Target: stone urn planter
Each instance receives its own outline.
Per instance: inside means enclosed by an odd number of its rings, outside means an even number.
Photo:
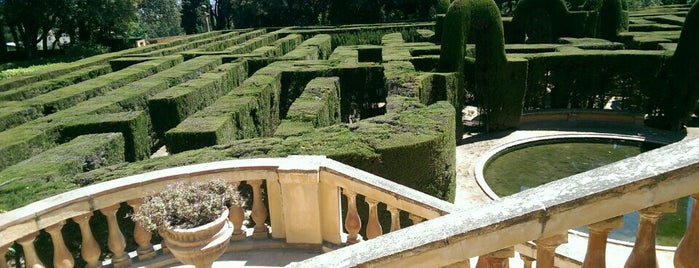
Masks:
[[[181,262],[188,265],[193,265],[198,268],[208,268],[225,252],[234,229],[228,218],[229,211],[226,209],[219,218],[211,222],[201,226],[186,229],[172,228],[166,228],[159,231],[160,234],[166,242],[168,247],[173,255]]]
[[[163,238],[172,254],[182,263],[199,267],[210,267],[225,251],[228,245],[234,229],[228,218],[229,214],[229,207],[242,205],[243,200],[237,189],[237,183],[229,183],[222,180],[213,180],[200,182],[187,183],[180,182],[169,185],[161,191],[145,197],[142,205],[138,207],[130,217],[143,227],[153,232],[157,231]]]

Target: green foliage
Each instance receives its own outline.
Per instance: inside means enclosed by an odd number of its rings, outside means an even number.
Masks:
[[[340,105],[340,83],[337,77],[331,78],[317,78],[310,81],[304,90],[291,106],[285,118],[275,133],[275,136],[280,136],[280,134],[285,132],[297,135],[302,131],[286,130],[283,127],[299,128],[300,125],[305,130],[307,125],[303,124],[283,124],[287,121],[292,122],[307,122],[311,129],[315,127],[324,127],[340,123],[341,118]]]
[[[659,83],[657,87],[663,90],[657,97],[659,100],[658,107],[660,110],[659,114],[654,114],[661,120],[653,121],[654,126],[678,130],[682,128],[684,123],[686,123],[697,106],[697,100],[699,100],[699,84],[695,82],[699,74],[699,53],[696,49],[699,44],[699,35],[697,35],[699,24],[699,4],[695,3],[687,14],[677,47],[674,53],[663,66],[659,76],[658,74]]]
[[[484,113],[483,120],[487,130],[496,130],[516,127],[519,122],[526,79],[521,72],[526,73],[526,62],[515,63],[507,60],[505,54],[503,28],[498,7],[491,1],[472,1],[456,0],[450,7],[444,20],[439,68],[443,72],[451,72],[464,73],[465,44],[471,34],[476,45],[474,77],[475,87],[475,98],[479,102]],[[465,102],[464,93],[459,90],[464,84],[463,77],[459,76],[460,80],[456,88],[457,92],[447,94],[455,97],[457,110],[461,110]]]
[[[599,10],[599,25],[598,32],[597,36],[604,39],[611,40],[616,40],[619,32],[623,31],[625,27],[624,23],[624,19],[622,16],[622,0],[604,0]]]
[[[185,33],[190,34],[201,33],[209,31],[211,29],[211,25],[209,20],[211,12],[210,5],[208,0],[183,0],[181,4],[181,24],[183,29]]]
[[[145,37],[150,38],[179,35],[183,33],[181,26],[180,7],[177,0],[148,0],[146,1],[141,1],[138,7],[137,15],[139,24],[145,32]]]
[[[558,37],[565,36],[573,36],[568,29],[574,27],[570,21],[570,14],[563,0],[522,0],[518,2],[510,27],[508,42],[517,43],[553,43]],[[579,26],[576,28],[585,28]]]
[[[169,185],[159,193],[146,197],[139,210],[129,216],[136,222],[140,222],[147,230],[156,231],[170,228],[185,229],[197,227],[211,222],[221,217],[223,212],[232,206],[240,206],[244,201],[237,189],[237,185],[230,184],[219,179],[204,182],[186,183],[182,182]]]
[[[76,138],[64,144],[55,147],[36,156],[5,169],[0,172],[0,183],[11,181],[20,180],[28,182],[47,181],[51,181],[64,176],[69,176],[107,166],[119,163],[124,162],[124,137],[119,133],[107,133],[105,134],[84,135]]]
[[[9,69],[4,70],[0,71],[0,80],[1,80],[5,79],[24,74],[28,74],[42,69],[51,65],[54,65],[49,63],[50,64],[35,65],[24,67]]]
[[[49,80],[47,80],[16,88],[8,91],[0,92],[0,100],[11,101],[19,101],[33,97],[53,90],[98,77],[99,76],[111,72],[111,67],[108,65],[99,65],[77,70],[74,72]]]
[[[451,2],[450,0],[438,0],[437,3],[437,4],[435,9],[437,14],[444,14],[446,13]]]
[[[150,98],[149,97],[148,105],[154,129],[160,138],[164,137],[164,133],[184,120],[184,119],[212,103],[220,97],[228,92],[248,77],[244,62],[238,62],[234,64],[225,64],[218,67],[212,72],[204,74],[197,79],[191,80],[161,92]]]

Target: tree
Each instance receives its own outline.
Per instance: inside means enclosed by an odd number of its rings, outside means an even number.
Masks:
[[[180,7],[177,0],[144,0],[138,7],[138,22],[145,32],[147,38],[178,35],[184,33],[181,26]]]
[[[208,0],[182,0],[181,19],[181,23],[182,27],[187,34],[191,34],[205,32],[211,28],[207,28],[209,21],[209,16],[212,12]]]
[[[112,47],[114,49],[120,48],[123,44],[116,43],[113,41],[124,41],[131,37],[131,33],[137,28],[137,20],[136,13],[139,0],[70,0],[75,14],[70,18],[74,21],[70,24],[77,28],[77,36],[80,42],[91,42]],[[69,29],[67,31],[74,31]],[[75,37],[75,35],[70,36]]]
[[[216,0],[213,7],[213,11],[212,15],[215,19],[215,30],[231,29],[235,27],[234,18],[235,6],[236,2],[240,2],[241,1],[223,0]]]
[[[5,18],[7,23],[14,35],[20,39],[27,58],[30,59],[35,56],[37,49],[37,44],[40,40],[45,39],[52,24],[55,20],[55,16],[51,13],[51,3],[47,0],[5,0],[3,5]],[[42,33],[42,38],[38,38],[42,28],[46,32]]]
[[[0,58],[6,58],[7,50],[7,41],[5,37],[5,19],[2,10],[4,10],[4,0],[0,0]]]

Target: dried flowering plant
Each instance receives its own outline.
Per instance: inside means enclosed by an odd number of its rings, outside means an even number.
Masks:
[[[144,202],[139,209],[129,216],[135,221],[141,223],[143,227],[152,231],[156,231],[162,228],[176,228],[183,229],[197,227],[213,221],[221,216],[222,212],[229,207],[242,205],[243,201],[240,193],[237,189],[237,185],[230,184],[220,179],[216,179],[203,182],[185,183],[180,182],[175,184],[169,185],[162,192],[144,198]]]

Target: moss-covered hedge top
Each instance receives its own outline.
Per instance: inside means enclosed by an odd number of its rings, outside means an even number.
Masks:
[[[108,73],[90,73],[91,67],[69,68],[70,76],[85,80],[72,85],[61,86],[12,102],[2,102],[6,129],[0,133],[0,192],[0,210],[12,209],[44,197],[89,184],[156,168],[223,159],[300,154],[323,154],[445,199],[453,199],[455,171],[454,166],[455,108],[436,97],[424,105],[416,96],[402,93],[420,91],[423,84],[400,81],[407,90],[388,95],[381,53],[388,56],[386,63],[409,62],[411,45],[402,38],[422,38],[416,31],[430,29],[431,23],[401,24],[309,29],[287,28],[274,31],[260,30],[209,33],[127,52],[131,57],[105,56],[103,63],[111,60],[111,66],[97,64]],[[274,137],[275,131],[286,116],[298,117],[288,113],[290,107],[306,107],[303,100],[329,99],[327,104],[313,111],[327,114],[314,120],[310,130],[301,135]],[[203,125],[183,126],[198,119],[216,127],[216,135],[223,137],[201,149],[185,148],[182,152],[163,158],[147,159],[149,154],[186,133],[193,133],[184,142],[197,145]],[[40,163],[46,159],[63,159],[61,155],[73,151],[83,156],[84,162],[59,162],[44,175],[46,168],[22,168],[25,163]],[[335,86],[336,94],[300,96],[304,88],[317,88],[326,80]],[[358,63],[356,50],[369,43],[374,44],[373,51],[379,53],[372,62]],[[74,144],[93,136],[103,138],[85,151],[71,149]],[[341,55],[345,47],[339,46],[333,57],[333,42],[338,46],[348,42],[360,45],[348,49],[355,53]],[[47,183],[27,188],[25,178],[40,178]],[[54,81],[64,77],[50,78],[39,75],[32,79]],[[263,127],[260,131],[238,130],[246,126]],[[419,73],[407,65],[405,77]],[[245,109],[228,110],[246,101]],[[111,164],[115,165],[89,173],[92,169]],[[143,56],[174,54],[163,58]],[[87,168],[75,170],[76,163]],[[17,176],[16,169],[28,172]],[[91,74],[82,79],[81,72]],[[397,31],[403,34],[385,35]],[[398,70],[390,67],[392,75]],[[413,167],[409,173],[404,166]]]

